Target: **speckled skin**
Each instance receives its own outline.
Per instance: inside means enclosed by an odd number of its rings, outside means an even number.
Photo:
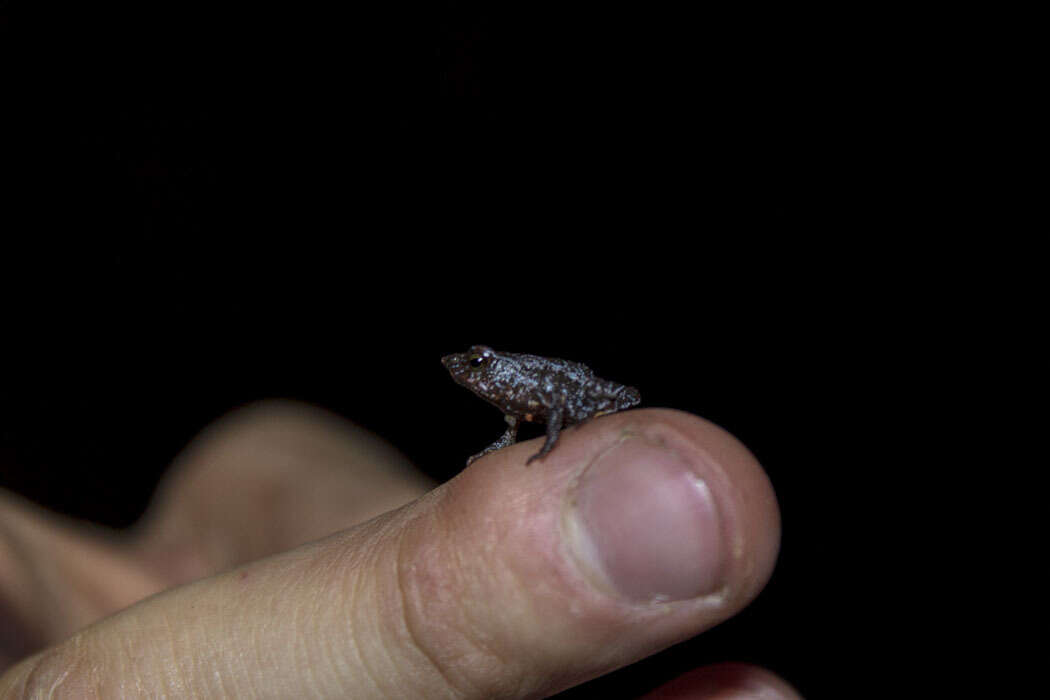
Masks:
[[[540,451],[528,459],[527,463],[544,456],[551,451],[563,426],[577,424],[595,416],[624,410],[640,403],[640,395],[637,389],[596,377],[590,368],[580,363],[532,355],[498,352],[486,346],[471,346],[470,351],[444,356],[442,361],[454,380],[501,410],[509,427],[500,439],[468,460],[468,464],[484,455],[516,442],[519,420],[546,423],[546,440]]]

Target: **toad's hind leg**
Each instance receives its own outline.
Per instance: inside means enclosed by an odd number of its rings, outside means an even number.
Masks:
[[[558,438],[564,419],[564,413],[565,397],[561,395],[557,404],[549,408],[548,413],[546,427],[546,439],[544,444],[539,452],[533,455],[527,460],[526,464],[530,464],[535,460],[543,457],[551,451]]]
[[[505,414],[504,417],[508,425],[508,428],[499,440],[490,445],[482,451],[472,456],[468,459],[467,464],[469,465],[481,457],[515,443],[516,441],[518,429],[518,419],[513,416]]]

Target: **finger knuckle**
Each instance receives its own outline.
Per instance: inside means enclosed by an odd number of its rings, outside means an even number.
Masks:
[[[479,618],[485,617],[476,608],[469,583],[465,582],[462,568],[450,565],[441,557],[417,556],[409,562],[402,558],[398,570],[402,627],[411,651],[409,655],[419,665],[429,669],[427,675],[447,689],[450,696],[463,698],[504,696],[508,690],[507,685],[516,685],[517,674],[512,672],[514,666]]]

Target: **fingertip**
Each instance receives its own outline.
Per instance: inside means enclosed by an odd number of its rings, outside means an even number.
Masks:
[[[764,587],[773,573],[779,552],[781,536],[781,516],[775,492],[767,474],[753,453],[735,436],[717,424],[690,413],[671,409],[645,409],[633,413],[647,414],[647,436],[681,454],[710,488],[726,523],[725,541],[730,550],[730,576],[735,584],[730,591],[742,604],[757,595]]]
[[[801,700],[802,696],[786,681],[770,671],[757,666],[741,663],[722,663],[696,669],[684,674],[644,696],[643,700]]]
[[[779,540],[779,514],[771,485],[753,455],[727,431],[693,415],[667,409],[643,409],[606,416],[565,431],[549,455],[526,468],[526,460],[537,451],[539,439],[515,444],[477,461],[427,499],[430,517],[419,519],[403,540],[402,584],[409,593],[408,620],[434,655],[470,654],[457,644],[456,630],[484,639],[484,647],[496,657],[530,660],[526,675],[583,679],[609,671],[695,635],[737,613],[762,589],[774,566]],[[495,680],[473,677],[470,684],[484,687]]]
[[[561,454],[553,451],[544,468],[551,481],[558,469],[569,470],[569,510],[567,539],[577,558],[600,579],[636,601],[674,601],[719,593],[730,608],[741,608],[763,589],[775,566],[780,544],[780,513],[771,483],[755,456],[731,434],[715,424],[691,414],[671,409],[643,409],[615,414],[584,425],[578,433],[569,432]],[[514,473],[513,461],[505,469]]]

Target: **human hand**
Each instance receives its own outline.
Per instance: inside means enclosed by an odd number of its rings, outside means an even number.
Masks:
[[[205,432],[179,459],[143,521],[127,535],[113,536],[48,515],[14,497],[0,494],[0,630],[0,666],[10,664],[34,646],[47,648],[13,665],[0,679],[0,697],[174,696],[179,697],[542,697],[619,668],[702,632],[738,612],[760,591],[771,573],[779,542],[779,517],[772,489],[754,458],[726,432],[689,414],[649,408],[610,415],[569,430],[543,462],[523,466],[536,445],[520,443],[488,456],[436,489],[381,440],[322,412],[294,404],[268,403],[238,413]],[[772,674],[749,666],[725,665],[686,674],[651,697],[798,697]]]

